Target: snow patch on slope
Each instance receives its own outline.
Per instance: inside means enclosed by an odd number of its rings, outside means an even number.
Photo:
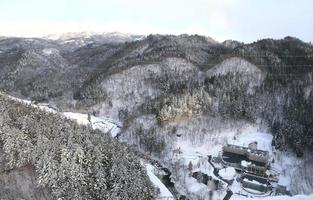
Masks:
[[[90,122],[88,119],[88,114],[77,113],[71,112],[64,112],[63,114],[70,119],[71,119],[75,120],[78,124],[87,125],[91,125],[93,129],[97,129],[105,133],[110,132],[111,136],[115,137],[120,133],[121,129],[121,125],[120,123],[109,118],[100,117],[90,116]],[[7,96],[14,100],[22,103],[28,105],[39,108],[47,112],[57,113],[58,111],[50,106],[49,104],[39,103],[41,104],[35,104],[28,100],[25,100],[21,99],[11,96]]]
[[[310,96],[312,93],[313,89],[313,85],[311,85],[304,88],[304,94],[306,99],[308,100]]]
[[[228,73],[235,73],[254,74],[260,75],[262,72],[259,68],[245,60],[241,58],[233,57],[235,58],[230,58],[225,60],[221,63],[215,66],[211,69],[207,71],[208,73],[208,75],[215,75],[213,76],[220,75],[225,75]]]
[[[90,117],[90,123],[88,119],[88,114],[75,113],[71,112],[64,112],[63,114],[68,118],[76,120],[78,124],[86,125],[90,124],[91,125],[93,129],[97,129],[100,130],[105,133],[110,132],[112,137],[116,137],[120,131],[120,125],[118,125],[118,122],[114,122],[113,120],[99,117],[91,116]]]
[[[161,95],[161,90],[157,87],[153,83],[149,81],[152,77],[155,78],[164,76],[164,73],[171,74],[175,74],[179,73],[183,74],[187,76],[194,76],[197,72],[198,68],[183,59],[169,58],[159,64],[140,65],[134,66],[129,69],[123,71],[119,73],[112,75],[106,79],[102,81],[101,86],[107,95],[107,101],[101,103],[100,115],[108,115],[115,119],[119,119],[118,115],[120,111],[131,111],[135,110],[139,107],[144,103],[149,101],[155,99]]]
[[[51,48],[47,48],[42,50],[43,54],[48,56],[55,53],[59,53],[60,52],[56,49]]]
[[[265,77],[264,73],[256,66],[252,64],[244,59],[236,57],[232,58],[230,58],[225,60],[219,64],[208,70],[206,73],[208,77],[224,76],[230,74],[234,74],[232,75],[238,74],[242,75],[241,78],[241,82],[245,84],[248,84],[248,93],[253,93],[255,87],[260,85],[263,81]]]

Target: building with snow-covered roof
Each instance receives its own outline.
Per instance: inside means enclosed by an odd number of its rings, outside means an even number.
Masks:
[[[247,174],[243,174],[241,178],[241,186],[248,190],[249,192],[253,193],[253,191],[262,192],[260,193],[265,193],[270,190],[270,186],[271,186],[267,180],[268,179],[261,178],[253,175]]]
[[[257,144],[255,141],[253,144],[249,144],[249,147],[245,147],[236,145],[228,144],[223,147],[222,156],[222,160],[224,165],[233,167],[239,170],[241,170],[255,174],[261,176],[266,176],[266,172],[269,165],[269,153],[268,151],[258,150],[257,148]]]

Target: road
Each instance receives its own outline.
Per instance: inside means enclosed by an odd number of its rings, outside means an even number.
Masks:
[[[227,185],[227,192],[224,198],[222,199],[225,200],[229,200],[233,194],[233,193],[228,187],[230,185],[234,182],[229,180],[224,179],[220,176],[218,172],[219,172],[219,169],[215,167],[215,166],[212,162],[212,155],[209,155],[208,157],[208,161],[213,168],[214,168],[213,173],[216,177],[217,177],[222,181],[226,183]]]

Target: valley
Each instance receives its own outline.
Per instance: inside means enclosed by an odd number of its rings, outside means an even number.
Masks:
[[[154,198],[159,199],[193,199],[197,200],[222,199],[312,199],[313,183],[312,138],[313,86],[313,45],[289,36],[281,40],[265,39],[248,44],[232,41],[218,42],[208,37],[196,35],[153,35],[145,36],[113,34],[99,35],[72,34],[59,38],[0,38],[0,88],[4,96],[10,95],[11,102],[4,98],[1,110],[11,124],[2,124],[2,141],[16,141],[3,133],[14,128],[22,137],[13,149],[6,149],[6,156],[10,155],[19,144],[28,149],[26,153],[28,160],[12,157],[12,162],[17,163],[16,169],[28,174],[37,173],[47,188],[41,191],[44,196],[51,189],[57,197],[76,194],[74,176],[78,175],[82,184],[85,180],[97,182],[101,180],[102,188],[92,189],[88,184],[84,185],[87,197],[104,193],[98,198],[123,198],[112,195],[123,195],[130,199]],[[269,190],[261,193],[241,186],[256,183],[250,177],[223,164],[222,148],[229,144],[246,148],[257,141],[257,149],[268,152],[268,173],[275,171],[277,176],[268,186]],[[69,157],[60,159],[57,155],[66,150],[76,154],[78,161],[80,155],[84,155],[84,159],[88,160],[87,152],[93,160],[88,162],[95,164],[94,168],[77,162],[74,169],[84,174],[87,169],[95,172],[99,168],[99,174],[92,173],[92,177],[102,177],[93,179],[77,174],[59,172],[48,177],[43,176],[45,172],[63,165],[71,167],[66,161]],[[51,136],[44,140],[44,145],[50,145],[56,161],[49,163],[50,168],[46,169],[44,163],[33,156],[33,145],[39,145],[44,131],[33,130],[27,126],[46,127],[41,124],[49,124],[49,129],[45,129]],[[120,183],[138,181],[139,186],[128,184],[125,193],[119,193],[111,183],[115,181],[118,187],[125,187]],[[249,166],[250,159],[242,159],[233,163]],[[88,145],[92,146],[101,157],[97,158],[87,149]],[[27,171],[23,170],[27,163],[38,167]],[[16,112],[22,125],[13,123]],[[54,160],[53,154],[36,152]],[[64,185],[66,179],[70,179],[72,185]],[[128,193],[129,188],[135,189],[136,193]],[[20,109],[13,112],[11,104]],[[148,179],[151,186],[143,187]],[[119,164],[119,156],[123,161],[123,167]],[[132,174],[127,170],[137,168]],[[37,115],[46,117],[48,122],[41,118]],[[28,142],[23,146],[24,136]],[[107,163],[98,167],[97,163]],[[237,158],[229,157],[230,162]],[[79,132],[77,137],[72,133]],[[87,143],[80,138],[86,138]],[[101,174],[102,170],[108,174]],[[63,187],[69,188],[67,192]]]
[[[273,136],[267,132],[268,128],[255,124],[250,124],[243,122],[230,122],[228,129],[222,128],[214,133],[206,133],[205,139],[200,142],[191,137],[190,133],[176,133],[172,140],[176,140],[169,149],[169,150],[160,157],[153,156],[144,152],[137,152],[137,155],[142,159],[141,164],[146,168],[149,178],[154,185],[160,192],[156,199],[174,199],[181,198],[188,196],[194,199],[243,199],[247,198],[270,199],[282,198],[289,199],[293,199],[293,197],[288,197],[290,193],[289,189],[293,187],[292,182],[296,179],[313,178],[313,177],[294,177],[299,176],[296,171],[299,166],[304,166],[302,158],[297,158],[295,154],[291,151],[285,152],[276,150],[272,146]],[[229,167],[222,162],[221,154],[224,145],[230,144],[248,147],[252,142],[257,142],[258,147],[263,150],[268,152],[272,167],[278,176],[276,181],[272,182],[269,190],[265,192],[244,188],[239,180],[245,173],[237,171],[232,172],[233,168]],[[130,146],[133,142],[131,138],[126,141],[120,140],[119,137],[123,138],[123,128],[120,122],[115,121],[109,118],[95,117],[88,114],[69,112],[63,112],[64,116],[75,121],[80,124],[88,126],[99,130],[104,134],[108,134]],[[38,104],[36,105],[29,101],[22,100],[11,97],[11,98],[36,107],[48,112],[59,112],[46,104]],[[170,170],[172,172],[168,180],[173,183],[172,189],[168,190],[168,184],[164,178]],[[281,194],[276,188],[285,187],[287,190]],[[309,160],[313,158],[309,153],[304,155]],[[310,196],[300,196],[304,199],[310,199]],[[311,185],[302,185],[303,190]],[[228,172],[223,173],[223,170],[228,170]],[[237,128],[233,128],[235,124]],[[174,195],[170,192],[173,191]]]

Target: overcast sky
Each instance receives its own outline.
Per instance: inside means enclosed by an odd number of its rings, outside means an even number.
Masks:
[[[156,33],[165,34],[183,34],[181,33],[207,35],[219,41],[231,39],[248,42],[263,38],[282,38],[288,35],[294,36],[308,42],[313,42],[313,0],[153,0],[48,0],[0,0],[0,35],[11,36],[15,36],[36,37],[51,34],[58,34],[66,32],[73,32],[84,31],[107,32],[116,31],[125,33],[144,34]]]

